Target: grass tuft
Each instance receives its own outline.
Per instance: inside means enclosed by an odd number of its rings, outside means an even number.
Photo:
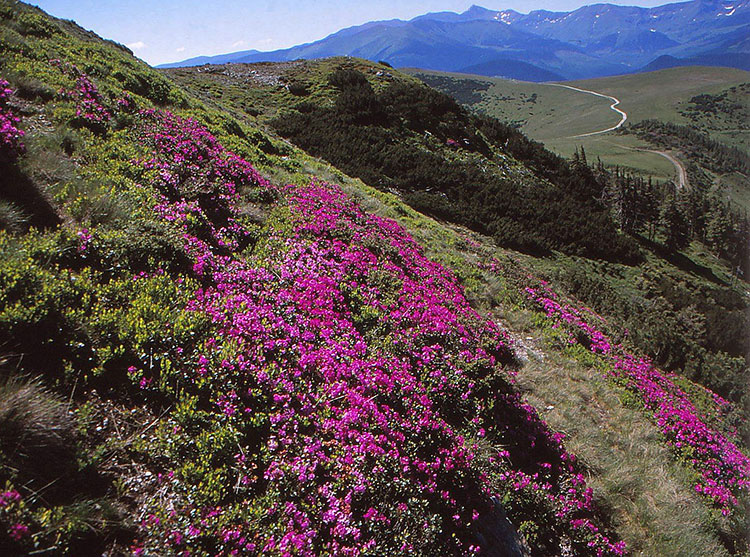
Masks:
[[[17,472],[20,481],[28,484],[29,488],[36,491],[58,481],[75,467],[75,442],[74,425],[66,404],[44,386],[40,379],[36,378],[10,375],[0,380],[0,462],[12,463]]]
[[[2,200],[0,200],[0,230],[4,230],[14,234],[23,232],[27,228],[28,217],[20,208],[13,203]]]

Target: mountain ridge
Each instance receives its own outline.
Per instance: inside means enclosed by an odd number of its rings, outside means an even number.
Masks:
[[[515,63],[515,68],[496,74],[532,81],[550,80],[553,75],[565,79],[580,79],[646,71],[654,61],[665,56],[677,59],[681,65],[708,64],[750,69],[750,50],[746,43],[750,28],[750,11],[747,0],[731,3],[719,0],[693,0],[652,8],[598,4],[585,6],[569,12],[535,10],[525,14],[512,10],[493,10],[474,5],[463,13],[445,12],[427,13],[408,20],[374,21],[343,29],[320,40],[270,52],[244,51],[213,56],[204,56],[159,66],[165,68],[209,64],[287,61],[345,55],[376,61],[385,60],[395,67],[416,67],[439,71],[468,72],[467,68]],[[736,54],[724,59],[723,54]]]

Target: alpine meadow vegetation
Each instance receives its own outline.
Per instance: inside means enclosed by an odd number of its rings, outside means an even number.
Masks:
[[[594,195],[600,184],[588,166],[559,159],[505,125],[460,111],[435,93],[415,105],[412,88],[391,85],[376,93],[358,72],[335,69],[326,87],[336,89],[335,115],[312,105],[274,119],[274,129],[201,98],[194,90],[136,60],[128,49],[17,1],[0,0],[0,170],[4,187],[0,194],[0,554],[11,555],[233,556],[238,555],[627,555],[629,544],[605,494],[594,489],[599,463],[580,459],[569,446],[570,436],[548,424],[518,384],[525,369],[517,335],[493,310],[526,311],[560,341],[556,351],[573,354],[611,382],[611,388],[656,425],[675,463],[690,480],[680,483],[712,517],[705,534],[733,555],[747,551],[742,534],[750,466],[741,437],[739,395],[729,400],[682,376],[666,371],[604,319],[533,274],[475,254],[514,248],[612,259],[618,264],[634,265],[643,255]],[[364,155],[341,168],[366,180],[387,171],[388,185],[415,184],[424,178],[401,171],[400,154],[419,163],[413,172],[446,172],[441,196],[404,186],[403,198],[371,188],[299,150],[304,147],[337,163],[349,138],[366,134],[383,152],[384,171]],[[430,131],[437,151],[381,146],[384,128],[396,135]],[[314,141],[327,117],[345,124],[334,155]],[[475,164],[501,160],[526,182],[479,176]],[[299,80],[284,92],[307,103],[322,92],[317,84]],[[575,188],[570,202],[546,213],[540,208],[568,185]],[[457,249],[440,252],[425,236],[431,231]],[[577,226],[556,236],[551,223],[557,216]],[[510,197],[503,217],[493,222],[488,215]],[[460,192],[459,181],[477,179],[470,196]],[[518,222],[511,218],[515,209],[539,216]],[[488,208],[472,222],[468,206]],[[451,224],[435,221],[413,209],[449,219]]]

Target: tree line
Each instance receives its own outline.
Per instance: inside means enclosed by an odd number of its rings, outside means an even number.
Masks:
[[[611,209],[614,220],[624,232],[631,235],[642,235],[650,241],[659,240],[666,249],[673,252],[685,248],[693,240],[701,242],[716,256],[728,260],[741,275],[750,276],[748,261],[750,249],[750,222],[746,211],[736,208],[731,202],[709,187],[705,180],[693,179],[694,187],[679,190],[672,181],[660,182],[617,168],[609,171],[599,160],[593,168],[599,179],[607,184],[604,190],[604,200]],[[583,149],[574,155],[574,160],[582,160],[585,165],[585,153]]]
[[[745,152],[737,148],[729,146],[711,139],[708,135],[691,127],[655,120],[644,120],[628,127],[628,131],[636,133],[639,137],[664,148],[681,150],[687,157],[713,172],[724,173],[739,172],[745,174],[750,174],[750,156]]]

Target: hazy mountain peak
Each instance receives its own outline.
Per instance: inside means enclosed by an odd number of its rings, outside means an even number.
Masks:
[[[479,15],[480,17],[485,16],[492,17],[496,12],[475,4],[474,4],[461,15],[474,17]]]
[[[491,10],[477,5],[472,5],[471,7],[460,15],[463,20],[475,20],[496,21],[510,25],[513,21],[522,16],[519,12],[511,9],[503,10],[499,11],[495,10]]]

